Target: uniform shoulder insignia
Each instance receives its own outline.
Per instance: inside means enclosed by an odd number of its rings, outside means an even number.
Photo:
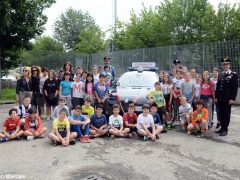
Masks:
[[[238,74],[236,72],[232,72],[234,74]]]

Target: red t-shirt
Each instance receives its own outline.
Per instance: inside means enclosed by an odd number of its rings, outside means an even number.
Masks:
[[[20,125],[20,120],[18,116],[16,119],[11,119],[9,118],[5,120],[3,126],[6,127],[6,131],[12,131],[16,129],[18,125],[19,127]]]
[[[203,95],[208,96],[213,95],[214,91],[213,93],[214,87],[214,82],[212,81],[208,82],[202,82],[201,85],[201,95]]]
[[[137,122],[137,116],[134,112],[132,116],[131,117],[127,111],[125,114],[124,112],[123,119],[125,126],[126,124],[125,123],[127,120],[128,124],[133,124],[134,126]]]

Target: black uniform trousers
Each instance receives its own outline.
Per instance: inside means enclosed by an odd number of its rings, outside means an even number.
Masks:
[[[222,130],[224,131],[228,131],[228,127],[230,122],[231,108],[231,104],[230,106],[229,102],[217,102],[218,108],[218,114],[221,127]]]

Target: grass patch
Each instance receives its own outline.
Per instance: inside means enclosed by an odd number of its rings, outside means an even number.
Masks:
[[[3,88],[1,94],[2,92],[2,96],[0,98],[1,101],[11,100],[11,101],[16,99],[16,89],[14,88]]]

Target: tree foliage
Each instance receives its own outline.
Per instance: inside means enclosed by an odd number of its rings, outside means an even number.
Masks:
[[[41,37],[39,37],[35,42],[33,46],[33,50],[38,51],[36,50],[45,51],[63,51],[63,47],[62,43],[59,42],[51,37],[45,36]]]
[[[35,0],[37,1],[29,0],[1,0],[0,3],[0,44],[0,55],[4,60],[8,57],[14,60],[17,56],[19,51],[23,48],[30,48],[29,40],[41,34],[44,30],[43,25],[47,22],[47,17],[43,14],[43,10],[51,6],[56,0]],[[2,65],[5,67],[7,66],[6,61],[3,61]]]
[[[77,45],[80,41],[81,35],[83,31],[87,28],[92,27],[96,27],[95,22],[95,20],[87,13],[89,12],[83,12],[80,10],[75,10],[72,8],[68,9],[67,9],[65,13],[62,13],[55,23],[54,26],[54,36],[58,41],[62,42],[67,50],[74,50],[76,43]]]
[[[83,53],[92,53],[101,52],[105,50],[106,49],[106,45],[104,39],[104,35],[100,29],[96,26],[90,26],[92,27],[88,27],[83,30],[80,35],[80,39],[79,43],[76,44],[74,48],[75,50],[75,51]]]
[[[118,49],[140,48],[147,47],[152,47],[175,44],[184,44],[196,42],[205,42],[222,40],[240,38],[240,6],[238,5],[231,6],[228,4],[219,4],[218,9],[215,11],[212,5],[206,0],[166,0],[154,8],[147,8],[143,6],[142,12],[138,15],[132,11],[131,15],[130,22],[126,23],[122,22],[118,22],[117,30],[113,36],[113,40]]]

